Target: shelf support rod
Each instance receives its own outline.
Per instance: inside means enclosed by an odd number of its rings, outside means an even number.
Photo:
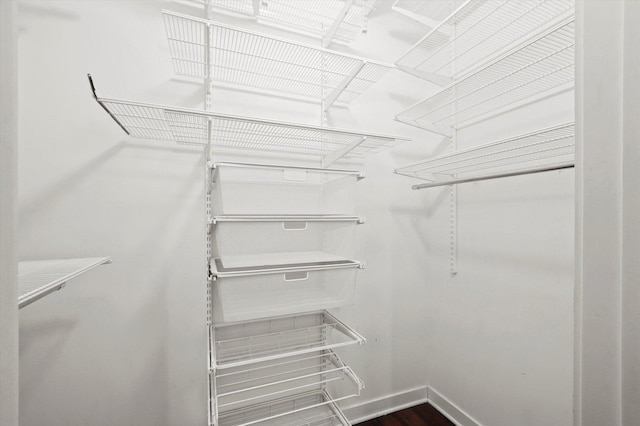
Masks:
[[[330,44],[338,29],[346,17],[349,10],[352,5],[354,0],[348,0],[344,2],[342,9],[339,12],[332,24],[323,36],[322,41],[322,45],[326,48]]]
[[[363,137],[353,142],[349,145],[339,150],[327,155],[323,157],[322,164],[323,168],[328,168],[334,163],[341,158],[366,141],[368,137]]]
[[[451,138],[453,133],[451,128],[449,132],[442,130],[438,127],[429,123],[422,124],[418,124],[412,121],[404,119],[398,116],[394,117],[394,121],[427,131],[449,138]]]
[[[558,165],[541,167],[518,171],[495,174],[495,175],[482,176],[478,177],[462,179],[454,179],[438,182],[433,182],[414,185],[413,184],[412,189],[416,190],[435,187],[445,186],[449,185],[494,179],[539,173],[543,172],[574,168],[576,164],[572,163],[565,163]]]
[[[324,101],[324,110],[327,111],[337,99],[343,91],[351,82],[364,67],[368,62],[363,60],[355,66],[353,68],[350,73],[346,76],[344,78],[336,88],[328,95]]]

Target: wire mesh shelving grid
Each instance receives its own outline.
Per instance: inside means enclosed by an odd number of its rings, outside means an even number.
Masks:
[[[323,101],[330,105],[336,102],[350,103],[395,66],[279,38],[176,13],[164,11],[163,16],[174,67],[177,74],[205,79],[234,86],[292,94]]]
[[[304,34],[322,39],[325,46],[330,42],[334,41],[346,44],[356,39],[356,37],[366,29],[366,18],[374,8],[376,0],[327,0],[312,2],[304,2],[281,0],[272,0],[257,2],[250,0],[211,0],[211,6],[222,13],[228,12],[255,17],[258,23],[273,26],[287,30]],[[207,2],[205,0],[201,0],[202,4]]]
[[[271,426],[350,426],[349,422],[337,407],[334,397],[325,391],[316,391],[280,399],[275,401],[221,414],[219,418],[219,426],[248,426],[252,425]]]
[[[359,334],[326,311],[322,311],[234,323],[218,324],[212,326],[214,338],[212,352],[215,356],[211,367],[220,370],[261,362],[325,350],[352,344],[364,344],[366,340]]]
[[[524,44],[493,60],[467,76],[453,83],[434,95],[417,103],[395,117],[398,121],[420,127],[447,136],[451,136],[451,127],[488,114],[554,89],[573,84],[575,71],[574,60],[574,38],[575,28],[573,16]]]
[[[267,401],[289,395],[316,390],[322,390],[329,387],[335,390],[334,400],[357,397],[363,387],[362,383],[348,366],[332,351],[322,352],[268,362],[254,364],[216,374],[217,398],[217,405],[220,412]]]
[[[573,12],[574,0],[468,0],[407,51],[396,63],[399,68],[412,74],[439,84],[446,82],[450,83],[462,77],[489,56],[502,51],[524,37]]]
[[[82,274],[103,264],[110,263],[111,261],[110,257],[101,257],[97,258],[81,258],[48,260],[28,261],[22,261],[18,263],[18,306],[21,308],[37,300],[58,289],[68,281]]]
[[[131,136],[140,138],[175,141],[179,143],[205,146],[210,142],[212,147],[219,148],[262,151],[281,152],[321,157],[337,154],[341,157],[358,158],[377,153],[407,140],[399,137],[340,129],[220,114],[206,111],[95,97],[96,99],[123,129]]]
[[[533,170],[543,167],[552,166],[572,165],[574,161],[574,141],[575,127],[573,122],[527,134],[475,147],[436,157],[396,169],[397,174],[423,179],[438,184],[449,184],[470,179],[486,178],[506,172]]]

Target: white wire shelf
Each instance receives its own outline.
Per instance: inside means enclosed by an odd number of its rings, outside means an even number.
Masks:
[[[350,103],[395,66],[272,36],[229,26],[173,12],[163,11],[164,20],[175,72],[181,75],[201,78],[235,87],[246,88],[291,94],[323,101],[325,110],[335,102]]]
[[[532,99],[553,90],[573,86],[575,72],[574,59],[574,21],[572,17],[534,37],[526,43],[489,62],[472,73],[446,87],[434,95],[417,103],[395,117],[398,121],[450,137],[452,133],[452,126],[495,113],[508,107],[515,107],[520,102]]]
[[[408,138],[333,128],[214,113],[206,111],[113,99],[101,98],[97,96],[90,76],[94,98],[128,135],[140,138],[175,141],[182,144],[207,145],[218,148],[241,150],[278,152],[304,155],[321,158],[324,166],[328,167],[340,158],[360,158],[377,153],[409,140]]]
[[[358,35],[366,31],[367,16],[374,8],[376,0],[328,0],[309,2],[305,2],[286,0],[264,0],[259,2],[250,0],[212,0],[211,4],[216,12],[236,14],[254,17],[258,23],[272,26],[321,39],[325,47],[332,41],[346,44],[356,39]]]
[[[311,391],[331,390],[333,401],[336,401],[359,396],[364,385],[351,369],[344,364],[336,354],[331,351],[310,354],[244,366],[216,374],[216,397],[217,411],[223,415],[227,411],[260,403],[272,401],[275,399]]]
[[[413,189],[417,189],[533,173],[573,167],[574,163],[574,143],[575,127],[573,123],[548,128],[535,132],[459,151],[430,159],[396,169],[395,173],[429,181],[429,183],[414,185]]]
[[[222,324],[216,324],[212,326],[212,333],[213,337],[210,350],[212,354],[212,369],[221,370],[321,351],[354,344],[364,344],[366,339],[325,310],[315,312]]]
[[[19,292],[18,303],[18,307],[22,308],[47,295],[54,291],[61,289],[64,284],[70,280],[103,264],[111,263],[110,257],[100,257],[98,258],[81,258],[49,260],[29,261],[21,261],[18,265],[18,286]]]
[[[293,396],[268,403],[253,406],[220,415],[218,426],[249,426],[253,425],[268,426],[350,426],[349,422],[337,406],[333,396],[325,391],[316,391]]]
[[[396,66],[405,71],[438,84],[447,85],[468,73],[486,58],[504,50],[518,41],[561,18],[573,14],[574,0],[468,0],[458,8],[411,48],[396,62]]]
[[[334,215],[328,214],[326,215],[222,215],[212,217],[210,224],[214,225],[220,222],[355,222],[359,224],[364,223],[364,218],[358,216],[344,215]]]
[[[293,274],[297,272],[324,271],[336,269],[355,268],[364,268],[363,263],[354,260],[346,259],[327,253],[315,251],[307,252],[301,252],[263,254],[252,256],[248,255],[242,256],[227,256],[223,265],[219,258],[213,259],[211,263],[211,272],[214,279],[220,278],[249,276],[271,274]]]
[[[461,0],[396,0],[392,6],[393,10],[416,21],[433,28],[437,26],[458,7]]]

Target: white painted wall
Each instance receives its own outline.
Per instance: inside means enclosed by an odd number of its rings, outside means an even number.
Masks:
[[[202,155],[197,149],[128,138],[91,98],[85,74],[91,71],[102,96],[193,107],[202,106],[202,86],[173,76],[160,13],[163,7],[194,14],[199,11],[175,1],[21,1],[19,10],[20,86],[20,179],[19,258],[112,255],[113,262],[72,283],[64,290],[25,309],[21,314],[21,424],[116,424],[203,425],[206,420],[206,338],[204,324],[204,244]],[[368,219],[358,230],[357,258],[368,263],[359,277],[355,305],[334,312],[368,338],[367,346],[344,348],[343,358],[367,384],[361,399],[343,404],[351,418],[360,419],[426,399],[429,384],[485,425],[563,425],[571,423],[573,220],[573,175],[571,171],[467,185],[459,190],[459,273],[453,280],[448,273],[449,209],[446,190],[410,191],[411,179],[392,174],[394,168],[448,149],[439,137],[391,121],[394,114],[434,91],[436,87],[394,70],[348,108],[333,108],[328,117],[330,125],[411,136],[415,141],[371,158],[362,165],[369,176],[358,184],[357,211]],[[367,36],[343,50],[392,63],[426,28],[392,12],[389,1],[383,1],[371,19]],[[542,123],[571,117],[572,96],[565,93],[543,107],[537,106],[460,131],[462,146],[532,130]],[[217,111],[317,124],[320,119],[318,105],[218,89],[213,100]]]

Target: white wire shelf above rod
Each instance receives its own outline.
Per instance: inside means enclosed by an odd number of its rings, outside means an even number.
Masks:
[[[248,17],[254,19],[260,24],[271,26],[320,39],[325,47],[332,42],[347,44],[356,39],[359,34],[366,32],[367,18],[375,6],[376,0],[325,0],[318,2],[305,2],[286,0],[195,0],[199,3],[210,4],[215,12],[236,16]]]
[[[428,183],[414,185],[412,189],[419,189],[514,176],[574,167],[574,145],[575,127],[572,122],[534,132],[432,158],[396,169],[394,173],[429,181]]]
[[[408,140],[408,138],[333,128],[214,113],[208,111],[134,102],[123,100],[101,98],[97,96],[92,78],[88,75],[94,98],[128,135],[140,138],[175,141],[179,143],[241,150],[283,152],[318,157],[322,159],[323,167],[327,167],[341,158],[360,158],[374,154]]]
[[[18,289],[19,293],[18,302],[19,309],[24,307],[55,291],[60,289],[70,280],[103,264],[111,263],[111,257],[100,257],[98,258],[80,258],[47,260],[27,261],[22,261],[18,263]]]
[[[467,0],[406,52],[395,64],[399,69],[437,84],[445,86],[469,73],[486,58],[503,51],[532,33],[574,13],[574,0]]]
[[[180,75],[200,78],[229,86],[289,94],[322,101],[325,109],[336,103],[350,103],[395,66],[363,58],[226,25],[178,13],[163,11],[164,22],[175,72]]]
[[[575,66],[574,52],[575,34],[574,18],[572,17],[533,37],[527,42],[494,59],[490,60],[472,73],[451,84],[434,95],[418,102],[396,116],[396,121],[425,129],[451,138],[453,125],[459,126],[472,120],[487,117],[509,107],[515,107],[524,102],[549,93],[553,90],[572,87],[574,82]]]

